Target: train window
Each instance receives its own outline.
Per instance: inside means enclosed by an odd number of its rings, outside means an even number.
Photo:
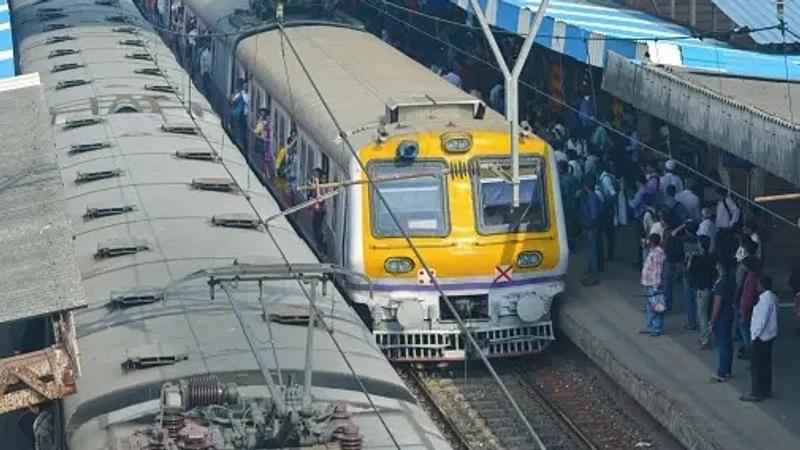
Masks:
[[[517,209],[512,206],[512,186],[510,182],[511,166],[509,158],[483,158],[478,161],[479,171],[478,176],[474,178],[474,187],[476,211],[479,233],[488,234],[528,231],[540,231],[547,228],[547,219],[544,177],[544,164],[542,158],[535,157],[520,159],[520,205]]]
[[[322,171],[324,177],[329,177],[330,171],[330,162],[328,156],[322,153],[321,158],[321,163],[320,167]]]
[[[386,181],[378,181],[370,192],[372,232],[376,237],[398,237],[403,236],[375,190],[378,189],[399,221],[405,232],[411,236],[445,236],[449,234],[449,216],[447,210],[446,177],[435,175],[395,179],[399,176],[441,172],[446,169],[444,162],[428,161],[417,161],[411,164],[392,161],[381,161],[371,163],[368,168],[369,177],[376,181],[382,179]]]

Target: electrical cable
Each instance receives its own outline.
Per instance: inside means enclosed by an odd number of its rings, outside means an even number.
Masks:
[[[370,187],[381,202],[402,236],[426,273],[431,274],[430,268],[425,261],[421,253],[401,224],[382,192],[376,186],[373,180],[369,177],[367,167],[361,159],[326,100],[295,47],[292,41],[280,22],[277,29],[283,34],[288,45],[309,82],[334,125],[337,129],[342,140],[359,166]],[[489,361],[473,335],[472,331],[468,328],[449,298],[437,281],[436,277],[430,276],[431,283],[438,292],[452,314],[460,330],[467,338],[475,349],[487,369],[517,414],[523,424],[542,450],[546,448],[528,420]]]
[[[677,165],[686,171],[693,174],[711,185],[724,189],[745,203],[766,213],[793,228],[800,229],[800,224],[795,223],[770,209],[733,190],[718,181],[711,178],[679,160],[674,159]],[[393,15],[383,11],[366,1],[361,3],[407,27],[412,29],[442,44],[467,57],[499,71],[499,67],[495,64],[479,57],[470,52],[437,37]],[[580,112],[577,108],[531,84],[520,79],[519,83],[545,98],[575,113]],[[615,135],[625,139],[630,139],[623,132],[603,123],[594,117],[588,118],[595,124],[603,127]],[[668,154],[637,139],[638,145],[660,156],[669,158]]]

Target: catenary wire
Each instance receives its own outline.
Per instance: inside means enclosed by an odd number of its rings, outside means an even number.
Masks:
[[[724,189],[747,204],[764,212],[795,229],[800,229],[799,225],[766,207],[737,192],[679,160],[673,160],[682,168],[714,186]],[[475,55],[470,52],[437,37],[420,28],[410,24],[397,17],[382,10],[367,2],[360,3],[366,5],[383,14],[403,25],[413,29],[422,34],[476,61],[495,69],[500,70],[497,65]],[[563,100],[558,98],[523,80],[519,80],[519,83],[540,95],[575,113],[581,113],[578,109],[570,105]],[[610,132],[624,139],[630,139],[624,133],[600,121],[594,117],[588,117],[594,124],[604,127]],[[637,139],[636,143],[646,149],[663,157],[670,157],[668,154],[649,145]]]
[[[299,278],[295,280],[314,311],[315,320],[319,323],[329,336],[334,344],[365,397],[392,441],[395,448],[401,449],[399,442],[386,421],[360,377],[356,372],[352,364],[328,324],[322,319],[324,316],[316,305],[312,304],[310,294]],[[292,271],[292,266],[290,261],[258,209],[253,202],[249,194],[243,195],[250,208],[265,229],[270,239],[284,261],[288,269]],[[242,187],[224,160],[220,160],[220,164],[241,192],[247,192]],[[202,130],[194,115],[190,114],[191,121],[198,127],[199,134],[210,148],[215,149],[214,145]],[[179,100],[185,109],[189,109],[192,105],[187,105],[184,98],[176,93],[175,95]],[[174,82],[164,74],[164,80],[171,84]],[[146,46],[146,52],[151,51]],[[159,64],[154,60],[155,66]]]
[[[384,196],[369,177],[366,165],[362,161],[326,100],[307,68],[289,36],[281,24],[277,28],[284,36],[289,47],[320,101],[338,131],[341,138],[359,166],[368,183],[383,205],[402,236],[422,267],[428,274],[432,273],[421,253],[405,230]],[[441,287],[435,277],[430,276],[431,282],[448,307],[460,329],[466,336],[471,345],[475,348],[477,353],[526,428],[529,433],[534,439],[540,449],[545,450],[546,447],[498,375],[473,336],[472,331],[468,329],[447,295]]]

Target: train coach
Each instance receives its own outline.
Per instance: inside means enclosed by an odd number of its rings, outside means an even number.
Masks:
[[[361,28],[345,16],[303,1],[293,12],[290,1],[284,12],[284,36],[270,16],[255,18],[246,1],[183,0],[179,17],[171,17],[176,31],[201,35],[197,49],[213,59],[207,89],[216,105],[227,116],[231,98],[244,92],[249,95],[247,126],[253,130],[260,111],[268,110],[270,133],[267,146],[248,132],[238,140],[265,182],[278,196],[284,208],[301,203],[309,196],[303,189],[320,177],[337,193],[325,202],[323,220],[312,220],[317,212],[309,209],[295,213],[291,218],[328,260],[369,276],[375,295],[369,295],[365,283],[344,277],[342,284],[351,300],[365,307],[376,341],[390,359],[397,361],[452,361],[470,357],[466,341],[441,293],[433,285],[434,277],[489,357],[506,357],[539,352],[554,338],[550,310],[554,298],[563,290],[568,255],[556,164],[547,142],[525,131],[518,137],[521,156],[521,205],[512,207],[509,124],[502,116]],[[280,172],[286,146],[292,148],[290,179]],[[406,241],[408,235],[431,270],[427,272]],[[235,136],[243,129],[231,124]]]
[[[282,216],[278,204],[251,172],[239,150],[232,147],[207,100],[189,87],[190,79],[132,2],[124,0],[11,0],[11,11],[21,71],[41,73],[69,212],[74,218],[74,243],[89,308],[75,314],[82,372],[76,393],[38,418],[35,427],[38,450],[264,449],[315,446],[346,449],[393,448],[450,448],[429,417],[423,412],[375,343],[372,334],[327,280],[334,274],[350,273],[342,267],[321,263]]]

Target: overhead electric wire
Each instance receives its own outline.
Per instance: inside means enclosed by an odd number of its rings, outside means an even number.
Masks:
[[[361,159],[350,140],[315,81],[289,36],[280,22],[277,28],[284,38],[315,93],[337,130],[340,137],[359,166],[370,187],[379,199],[410,249],[415,256],[426,273],[431,274],[432,272],[419,250],[403,227],[384,195],[376,186],[373,180],[369,177],[367,167]],[[475,349],[487,369],[529,433],[541,450],[547,450],[544,444],[488,360],[482,349],[445,292],[439,284],[436,277],[430,276],[431,283],[441,296],[454,318],[460,330]]]
[[[360,377],[356,372],[352,364],[329,326],[323,319],[324,315],[312,301],[310,294],[300,278],[296,278],[297,283],[313,310],[315,316],[313,320],[325,330],[334,344],[343,361],[354,378],[378,419],[389,436],[395,448],[401,449],[399,442],[386,421]],[[283,250],[248,193],[244,197],[250,208],[264,229],[286,265],[288,270],[292,272],[292,264]],[[189,114],[192,122],[197,126],[199,134],[210,148],[215,149],[214,145],[205,134],[193,114]],[[224,160],[220,159],[220,164],[241,192],[250,192],[243,189],[231,170],[227,166]],[[183,97],[175,93],[175,95],[187,111],[192,106],[186,104]],[[173,84],[173,81],[163,74],[162,76],[168,84]],[[149,47],[145,46],[145,51],[149,54],[151,53]],[[194,82],[190,78],[188,83]],[[141,30],[137,30],[138,35]],[[154,60],[157,67],[158,63]]]
[[[746,203],[766,213],[793,228],[800,229],[800,224],[795,223],[770,209],[733,190],[729,187],[682,162],[678,159],[673,160],[685,170],[704,180],[710,184],[725,190]],[[386,12],[365,1],[361,3],[407,27],[412,29],[474,60],[499,71],[499,67],[495,64],[482,58],[447,41],[437,37],[420,28],[406,22],[402,19]],[[535,86],[520,79],[519,83],[540,95],[575,113],[580,113],[579,109],[570,105],[563,100]],[[591,116],[589,120],[595,124],[603,127],[612,133],[624,139],[630,139],[627,135]],[[670,157],[670,155],[639,140],[634,141],[644,148],[663,157]]]

